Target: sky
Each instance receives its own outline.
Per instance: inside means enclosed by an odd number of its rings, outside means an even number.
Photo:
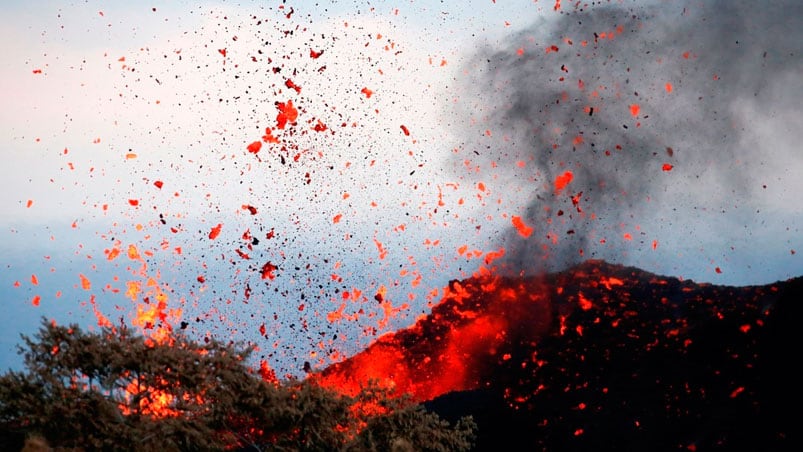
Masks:
[[[403,1],[365,2],[5,2],[1,7],[3,59],[0,63],[0,148],[5,164],[0,167],[0,293],[7,312],[0,320],[0,368],[19,367],[18,335],[34,333],[42,317],[89,327],[126,324],[158,339],[171,330],[256,345],[254,356],[284,375],[298,375],[306,362],[318,369],[351,355],[383,334],[410,325],[440,299],[448,282],[478,273],[529,274],[560,269],[592,257],[698,282],[729,285],[765,284],[802,275],[803,162],[800,102],[803,95],[803,14],[797,2],[653,1],[570,2],[550,1]]]

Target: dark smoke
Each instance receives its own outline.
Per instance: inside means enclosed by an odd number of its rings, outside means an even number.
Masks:
[[[624,247],[650,247],[652,240],[646,225],[669,221],[683,225],[682,215],[751,201],[762,169],[778,165],[770,143],[758,146],[749,139],[753,125],[743,106],[751,105],[771,117],[800,110],[803,44],[803,1],[722,1],[634,2],[585,6],[546,15],[527,29],[478,51],[463,71],[469,78],[465,89],[478,103],[462,106],[465,123],[471,123],[457,166],[468,156],[484,169],[499,161],[502,174],[493,182],[497,191],[526,197],[526,205],[516,212],[535,232],[525,239],[513,227],[502,235],[509,269],[556,270],[591,257],[617,261]],[[562,192],[555,193],[554,179],[569,170],[575,177]],[[632,116],[630,105],[639,105],[638,116]],[[693,237],[696,231],[680,229],[679,233]],[[525,161],[523,169],[512,162]],[[673,165],[669,171],[662,170],[664,164]],[[630,232],[632,240],[622,238]]]

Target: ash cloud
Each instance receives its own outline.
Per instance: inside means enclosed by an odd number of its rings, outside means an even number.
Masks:
[[[791,114],[800,107],[788,99],[800,99],[803,46],[803,3],[796,1],[720,1],[637,2],[595,5],[549,15],[496,45],[484,45],[462,70],[466,77],[463,91],[474,103],[463,103],[459,116],[466,126],[455,167],[464,167],[467,155],[487,179],[485,168],[495,167],[495,190],[525,200],[508,214],[519,215],[534,231],[525,239],[515,227],[503,232],[500,239],[506,251],[504,266],[515,271],[556,270],[589,258],[619,261],[628,248],[653,246],[649,226],[673,220],[679,231],[693,239],[696,231],[682,226],[700,211],[733,208],[741,203],[750,204],[766,175],[760,168],[778,167],[782,152],[746,140],[754,123],[741,105],[766,114],[761,127],[772,127],[773,117]],[[556,190],[555,179],[570,170],[574,178],[563,190]],[[790,97],[778,99],[779,86]]]

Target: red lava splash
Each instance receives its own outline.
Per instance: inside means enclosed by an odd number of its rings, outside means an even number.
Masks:
[[[551,304],[540,281],[508,279],[487,274],[462,281],[453,281],[445,290],[441,302],[433,308],[431,314],[418,320],[412,327],[381,337],[368,348],[344,362],[332,365],[319,374],[309,376],[324,386],[349,394],[356,394],[364,384],[372,380],[401,394],[410,393],[420,402],[448,392],[478,388],[483,384],[495,362],[505,360],[506,348],[510,342],[518,340],[521,333],[518,328],[527,324],[528,333],[536,337],[547,331],[552,320]]]
[[[222,224],[218,224],[210,230],[208,237],[211,241],[217,238],[220,234],[222,228]]]
[[[277,102],[276,106],[279,111],[276,118],[277,128],[280,129],[285,129],[288,123],[293,124],[295,123],[298,117],[298,110],[294,106],[292,100],[288,100],[287,102]]]
[[[512,223],[515,228],[520,235],[525,238],[529,237],[533,233],[533,228],[525,224],[525,223],[520,216],[512,216]]]
[[[555,191],[559,193],[561,191],[573,180],[573,173],[570,171],[566,171],[556,177],[554,183]]]

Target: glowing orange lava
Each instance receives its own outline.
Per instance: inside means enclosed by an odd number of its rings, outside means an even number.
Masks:
[[[530,236],[533,232],[533,228],[526,225],[520,216],[512,216],[512,223],[513,225],[521,236],[526,238]]]
[[[565,188],[573,179],[573,174],[571,171],[567,171],[562,174],[558,175],[555,179],[554,184],[556,192],[559,192]]]
[[[452,391],[475,389],[484,384],[485,372],[494,361],[503,359],[507,345],[512,339],[508,326],[524,319],[534,333],[545,331],[549,324],[551,306],[543,298],[543,289],[537,282],[502,278],[488,272],[483,276],[478,276],[462,282],[455,281],[443,289],[444,296],[440,304],[434,307],[430,316],[421,319],[411,328],[380,337],[374,344],[346,361],[331,366],[321,373],[310,377],[324,386],[346,394],[355,395],[371,380],[397,394],[410,393],[416,401],[424,401]],[[437,338],[435,342],[427,341],[433,337]]]

